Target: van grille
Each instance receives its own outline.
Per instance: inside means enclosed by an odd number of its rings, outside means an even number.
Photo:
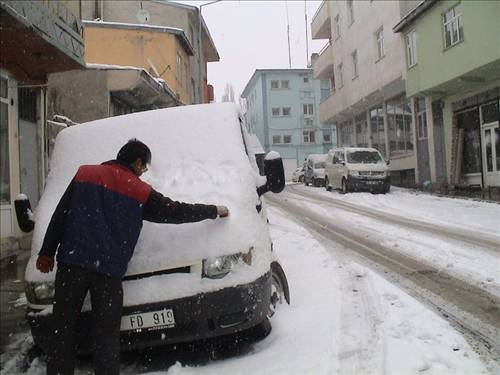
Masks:
[[[360,170],[359,175],[366,176],[383,176],[385,172],[381,171],[361,171]]]
[[[188,275],[191,271],[191,267],[189,266],[184,266],[186,267],[181,267],[170,269],[151,272],[147,273],[131,275],[123,277],[121,281],[137,280],[154,276],[169,274],[180,273],[188,273]]]

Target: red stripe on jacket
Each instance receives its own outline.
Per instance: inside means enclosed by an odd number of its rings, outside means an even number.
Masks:
[[[147,200],[152,189],[150,185],[141,180],[130,170],[128,168],[117,163],[108,163],[110,164],[94,165],[84,165],[80,167],[75,177],[75,182],[80,183],[92,183],[103,187],[109,190],[126,196],[136,200],[144,204]]]

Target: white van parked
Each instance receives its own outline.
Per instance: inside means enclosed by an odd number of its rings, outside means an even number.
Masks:
[[[42,349],[47,349],[53,336],[52,313],[55,271],[48,274],[41,273],[35,268],[36,259],[52,214],[61,197],[80,165],[101,163],[114,158],[122,145],[132,138],[136,138],[148,145],[152,152],[152,164],[142,178],[165,196],[185,202],[218,203],[229,207],[231,215],[226,221],[206,221],[179,225],[157,224],[145,221],[132,258],[123,281],[124,303],[121,330],[122,350],[216,337],[258,327],[270,328],[268,320],[277,304],[289,298],[287,279],[273,252],[266,214],[260,196],[268,191],[279,193],[285,186],[282,160],[276,152],[269,153],[264,162],[265,177],[259,175],[254,155],[248,152],[249,139],[238,107],[233,104],[218,104],[184,106],[136,113],[104,119],[70,127],[62,131],[57,138],[45,189],[34,215],[35,226],[32,244],[32,255],[25,274],[28,309],[27,318],[36,344]],[[77,332],[80,352],[88,352],[91,344],[91,301],[85,302]],[[27,212],[29,201],[22,197],[16,203],[21,228],[32,229]],[[146,319],[167,311],[167,319]]]
[[[390,188],[390,172],[387,163],[377,149],[371,148],[355,148],[348,147],[334,149],[329,151],[325,167],[325,186],[328,191],[332,189],[339,189],[344,193],[355,191],[367,191],[385,193],[389,192]]]
[[[327,158],[327,154],[310,154],[307,158],[305,163],[304,178],[304,182],[307,187],[310,183],[311,184],[316,187],[319,186],[324,186],[325,180],[325,163]]]

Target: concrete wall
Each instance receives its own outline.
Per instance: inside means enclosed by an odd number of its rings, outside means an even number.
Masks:
[[[131,29],[121,29],[102,27],[96,27],[87,24],[85,28],[85,62],[93,63],[141,67],[155,75],[152,65],[160,74],[160,78],[164,79],[172,90],[178,94],[181,101],[187,104],[191,103],[189,84],[190,80],[188,72],[189,66],[189,60],[188,56],[175,35],[167,32]],[[182,73],[179,80],[176,74],[177,65],[176,59],[177,53],[182,57]]]
[[[66,116],[76,122],[80,123],[94,120],[109,117],[109,94],[107,88],[107,71],[100,71],[94,70],[84,71],[76,70],[67,72],[51,74],[48,77],[48,89],[47,118],[52,119],[53,115],[57,114]]]
[[[405,31],[415,30],[417,34],[417,64],[408,71],[406,86],[408,95],[412,96],[458,77],[463,74],[482,66],[500,59],[500,44],[499,40],[500,30],[500,1],[462,1],[463,13],[464,37],[463,41],[445,50],[444,46],[442,26],[442,13],[458,3],[454,1],[446,0],[438,2],[420,17],[413,26],[409,26]]]

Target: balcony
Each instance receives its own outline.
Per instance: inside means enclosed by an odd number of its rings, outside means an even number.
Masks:
[[[345,98],[341,90],[339,91],[334,91],[326,98],[320,104],[320,114],[319,119],[320,123],[332,123],[342,121],[341,111],[347,107]]]
[[[66,8],[62,2],[58,1],[43,2],[39,1],[28,1],[0,0],[0,17],[2,53],[0,60],[1,67],[7,69],[21,81],[37,83],[45,81],[46,75],[50,73],[82,68],[84,64],[83,56],[84,52],[83,30],[81,21]]]
[[[324,0],[315,14],[312,20],[311,27],[312,39],[331,39],[331,28],[330,5],[330,1]]]
[[[333,56],[333,49],[330,40],[322,49],[319,54],[318,58],[316,60],[313,65],[314,73],[314,79],[318,79],[320,80],[327,79],[332,76],[334,71]]]

